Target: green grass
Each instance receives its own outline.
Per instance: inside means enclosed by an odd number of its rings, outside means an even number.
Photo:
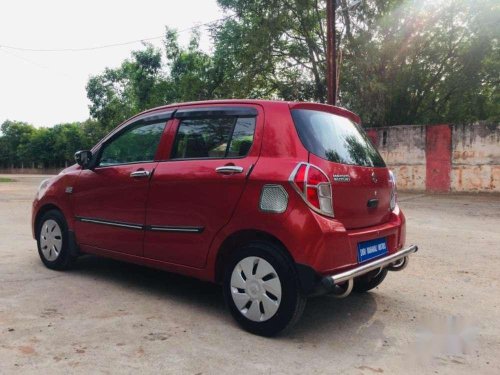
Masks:
[[[15,180],[10,178],[4,177],[0,177],[0,183],[5,182],[15,182]]]

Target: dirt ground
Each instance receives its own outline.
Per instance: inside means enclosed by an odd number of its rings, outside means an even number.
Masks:
[[[436,373],[441,374],[500,374],[500,197],[484,195],[442,195],[400,194],[400,204],[407,215],[407,243],[419,244],[420,250],[412,258],[407,269],[400,273],[390,273],[385,282],[375,291],[341,300],[326,296],[310,299],[300,322],[289,334],[271,339],[250,335],[236,326],[225,308],[220,287],[195,280],[137,266],[89,256],[80,259],[76,268],[69,272],[57,272],[46,269],[39,260],[30,227],[31,202],[41,177],[14,176],[16,182],[0,182],[0,374],[21,373],[163,373],[204,374],[235,373],[368,374]]]

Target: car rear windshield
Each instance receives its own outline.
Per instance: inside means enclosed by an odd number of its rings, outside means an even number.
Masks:
[[[373,167],[385,167],[385,163],[379,153],[371,143],[362,129],[356,124],[347,118],[326,112],[311,110],[296,109],[291,111],[293,119],[301,141],[308,151],[324,159],[337,163]]]

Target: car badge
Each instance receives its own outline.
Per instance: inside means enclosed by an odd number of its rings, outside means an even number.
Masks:
[[[348,175],[335,175],[334,173],[333,178],[334,182],[343,182],[345,183],[350,182],[350,176]]]
[[[371,178],[373,183],[377,183],[378,181],[378,179],[375,173],[375,172],[372,171]]]

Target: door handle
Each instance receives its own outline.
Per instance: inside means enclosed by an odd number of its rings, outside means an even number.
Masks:
[[[243,167],[237,166],[231,166],[227,165],[229,166],[225,166],[217,167],[215,170],[216,172],[222,174],[231,174],[242,173],[243,171]]]
[[[150,172],[145,170],[138,170],[131,173],[130,172],[130,177],[135,178],[149,177],[150,176]]]

